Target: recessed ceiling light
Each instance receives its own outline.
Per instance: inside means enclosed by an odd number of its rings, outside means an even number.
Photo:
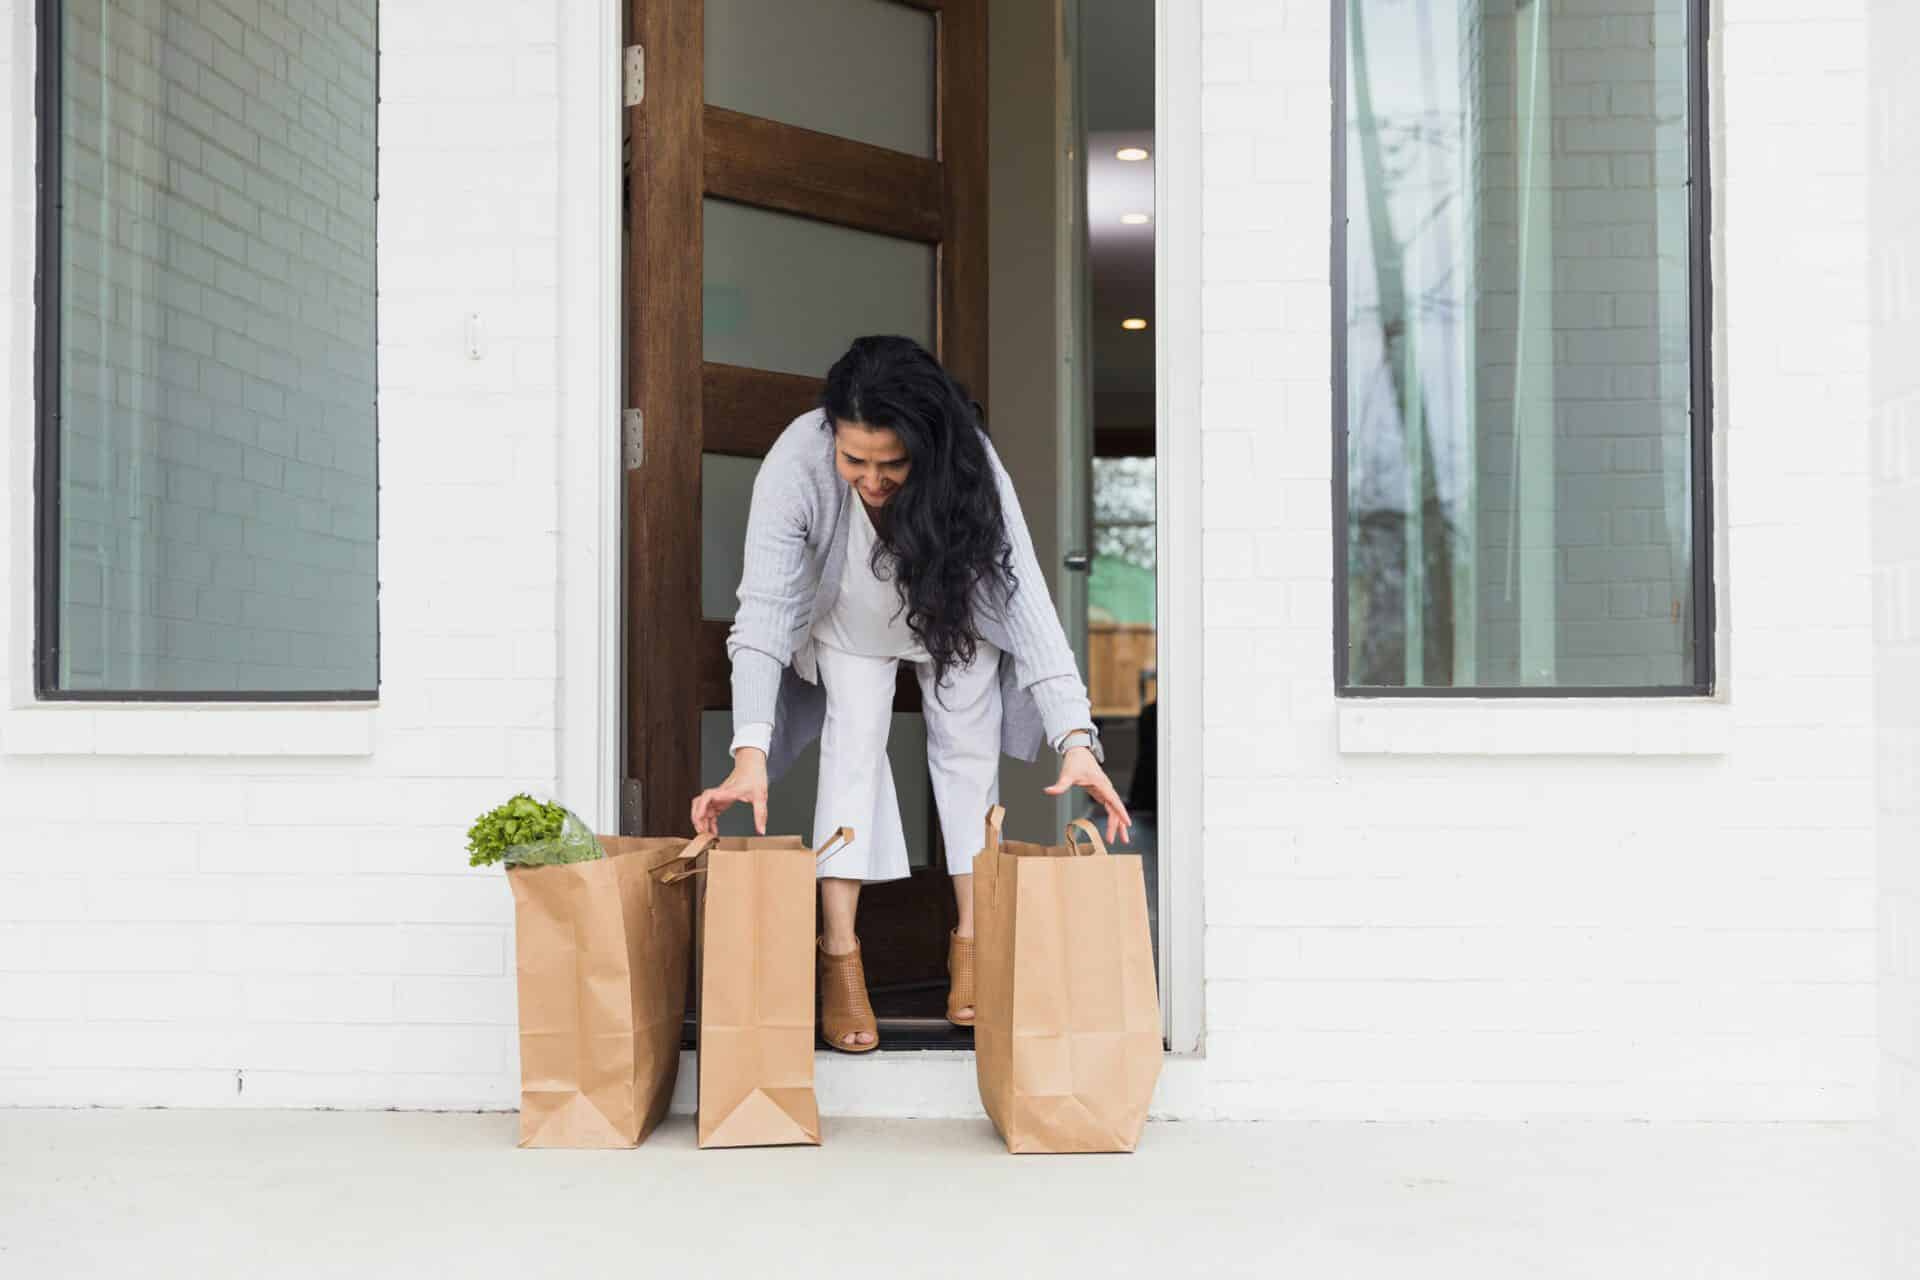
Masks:
[[[1118,160],[1130,162],[1135,162],[1147,160],[1150,154],[1147,149],[1133,146],[1119,148],[1115,154]]]
[[[1145,318],[1137,317],[1131,317],[1122,320],[1122,329],[1130,331],[1140,331],[1148,328],[1148,322]]]
[[[1150,215],[1143,212],[1130,212],[1121,215],[1120,222],[1126,225],[1143,225],[1150,222]]]

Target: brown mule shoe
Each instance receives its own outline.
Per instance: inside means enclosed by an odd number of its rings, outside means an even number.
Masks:
[[[857,942],[852,952],[838,956],[827,953],[822,937],[817,943],[821,1038],[827,1047],[843,1053],[866,1053],[878,1048],[877,1023],[869,1000],[860,949]],[[846,1036],[866,1031],[875,1037],[871,1043],[846,1042]]]
[[[971,1008],[975,1004],[974,987],[974,939],[958,937],[957,931],[950,931],[950,944],[947,964],[951,980],[946,1013],[949,1022],[957,1026],[974,1026],[974,1015],[971,1011],[963,1016],[958,1011]]]

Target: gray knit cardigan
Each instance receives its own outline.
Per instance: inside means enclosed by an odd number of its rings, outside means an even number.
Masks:
[[[812,626],[836,601],[847,547],[851,496],[834,465],[834,442],[824,411],[815,409],[790,422],[770,450],[756,480],[748,520],[739,607],[728,637],[735,729],[754,723],[774,725],[767,766],[778,777],[821,732],[826,707],[811,643]],[[1010,477],[989,443],[986,451],[997,479],[1017,584],[1009,601],[983,591],[974,604],[977,633],[1001,651],[1002,751],[1028,761],[1070,729],[1093,728],[1087,691],[1046,587]],[[1093,751],[1104,758],[1096,735]]]

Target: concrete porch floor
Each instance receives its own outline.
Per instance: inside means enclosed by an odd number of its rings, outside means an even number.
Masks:
[[[641,1150],[612,1152],[517,1151],[514,1115],[376,1112],[0,1110],[0,1275],[13,1280],[91,1276],[669,1276],[1294,1276],[1325,1280],[1377,1277],[1551,1277],[1899,1280],[1920,1275],[1920,1179],[1867,1128],[1822,1126],[1299,1122],[1255,1124],[1155,1123],[1133,1157],[1008,1157],[985,1121],[829,1119],[823,1148],[698,1152],[689,1119],[674,1116]]]

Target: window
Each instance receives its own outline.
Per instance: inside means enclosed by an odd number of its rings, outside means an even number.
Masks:
[[[1705,253],[1703,65],[1699,0],[1335,0],[1345,51],[1337,70],[1335,347],[1338,681],[1345,694],[1701,694],[1712,685]]]
[[[286,5],[198,0],[41,0],[36,686],[43,698],[369,698],[377,686],[375,414],[375,0]]]

